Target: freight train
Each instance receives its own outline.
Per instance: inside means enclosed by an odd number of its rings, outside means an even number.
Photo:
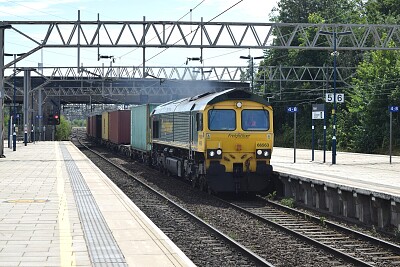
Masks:
[[[221,92],[205,94],[168,102],[160,105],[150,104],[135,106],[130,110],[105,112],[101,115],[95,115],[88,118],[87,129],[87,136],[93,139],[119,151],[130,157],[142,160],[166,173],[187,179],[193,186],[209,192],[244,192],[253,193],[262,191],[268,186],[272,173],[272,167],[270,161],[273,148],[273,111],[271,106],[266,100],[259,96],[243,90],[232,89]]]

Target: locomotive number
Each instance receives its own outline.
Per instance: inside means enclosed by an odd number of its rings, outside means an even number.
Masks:
[[[256,148],[269,148],[269,143],[256,143]]]

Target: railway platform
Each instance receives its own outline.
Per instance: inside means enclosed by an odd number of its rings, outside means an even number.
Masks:
[[[323,151],[315,151],[314,161],[311,161],[311,150],[296,149],[296,160],[294,164],[294,149],[276,147],[273,151],[271,160],[276,176],[276,184],[280,186],[281,194],[285,197],[293,198],[298,203],[336,215],[342,216],[381,228],[387,228],[400,230],[400,157],[392,155],[392,164],[388,155],[379,155],[337,152],[336,164],[331,163],[332,156],[331,151],[326,151],[326,163],[323,162]]]
[[[6,158],[0,159],[0,266],[172,266],[195,266],[174,243],[142,213],[138,207],[128,198],[84,155],[70,142],[65,142],[38,142],[25,146],[19,142],[16,153],[8,148],[4,148]]]
[[[311,161],[311,150],[303,149],[296,149],[296,163],[294,163],[294,150],[290,148],[275,147],[273,152],[271,162],[275,171],[288,176],[307,178],[309,181],[322,182],[327,185],[351,189],[368,194],[379,194],[386,195],[400,199],[400,157],[396,156],[392,156],[392,164],[389,164],[389,155],[379,155],[341,152],[337,152],[337,164],[332,165],[332,156],[331,151],[326,151],[326,162],[323,164],[323,151],[316,150],[314,156],[314,161]]]

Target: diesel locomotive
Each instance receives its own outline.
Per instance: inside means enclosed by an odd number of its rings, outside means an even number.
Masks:
[[[160,105],[148,104],[131,108],[129,117],[122,116],[123,112],[106,112],[101,115],[89,117],[88,122],[88,136],[97,140],[101,137],[101,143],[106,144],[133,158],[139,158],[166,173],[189,180],[193,186],[209,192],[232,192],[239,193],[244,192],[251,193],[263,191],[268,185],[272,172],[270,161],[273,148],[273,111],[271,105],[262,97],[244,90],[232,89],[216,93],[206,93],[192,97],[168,102]],[[130,141],[122,138],[112,140],[111,136],[120,136],[129,130],[130,134]],[[113,120],[118,121],[119,127],[113,127]]]
[[[214,192],[257,192],[266,188],[272,173],[272,167],[270,161],[273,148],[273,111],[271,106],[266,100],[259,96],[246,91],[232,89],[217,93],[204,94],[193,97],[170,102],[158,106],[151,112],[152,130],[152,150],[151,158],[154,165],[167,172],[190,180],[193,186],[198,186],[202,189]]]

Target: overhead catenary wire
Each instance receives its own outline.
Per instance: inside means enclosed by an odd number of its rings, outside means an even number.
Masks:
[[[191,10],[185,14],[178,19],[177,21],[179,21],[185,17],[189,14],[192,14],[193,9],[194,10],[202,4],[205,0],[203,0],[193,8],[189,9]],[[135,51],[140,48],[136,48],[120,56],[117,57],[120,59],[125,56]],[[156,36],[155,36],[148,41],[151,41],[158,37]],[[169,26],[164,30],[167,30],[173,26],[171,25]],[[161,31],[162,34],[165,31]]]
[[[208,23],[217,18],[228,11],[229,10],[244,0],[241,0],[239,1],[233,5],[217,15],[213,18],[205,23],[204,25],[208,24]],[[168,47],[164,49],[150,58],[144,61],[147,62],[163,53],[164,52],[169,49]],[[173,44],[174,45],[182,40],[194,32],[190,32],[180,39]],[[199,25],[196,30],[193,31],[196,32],[200,26]],[[138,65],[141,66],[142,64]]]

